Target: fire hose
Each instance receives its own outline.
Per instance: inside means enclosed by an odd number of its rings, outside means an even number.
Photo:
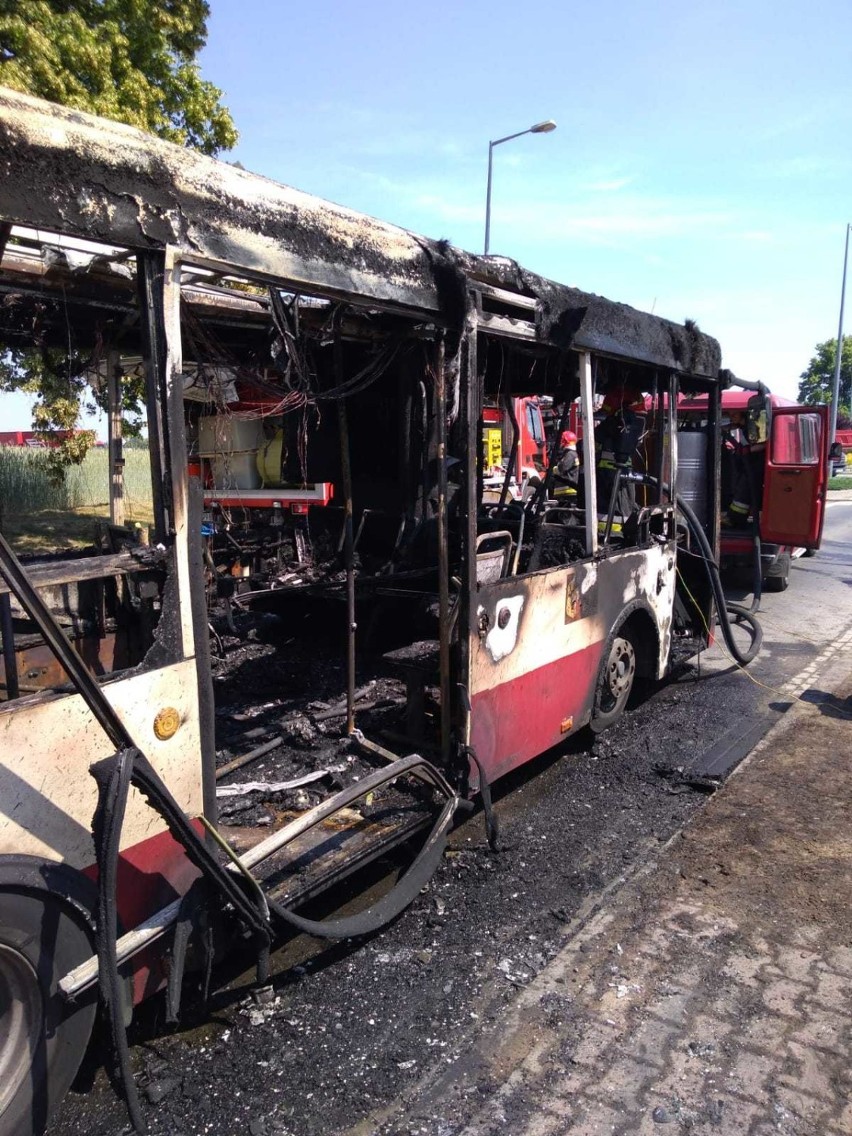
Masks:
[[[726,646],[734,660],[743,667],[752,662],[759,652],[763,639],[763,630],[753,611],[744,605],[728,600],[724,593],[717,564],[701,522],[692,509],[683,499],[677,498],[676,507],[686,520],[687,526],[700,551],[699,558],[704,566],[717,608],[718,620]],[[741,650],[733,636],[732,626],[734,622],[750,627],[751,643],[745,651]],[[645,473],[629,475],[631,479],[655,486],[660,484],[657,478]],[[671,487],[666,483],[662,483],[662,490],[672,499]]]

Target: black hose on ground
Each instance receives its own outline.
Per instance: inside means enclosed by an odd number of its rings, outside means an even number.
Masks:
[[[728,601],[721,584],[718,566],[713,557],[713,553],[701,523],[692,508],[680,497],[677,501],[677,508],[683,515],[692,534],[700,548],[701,556],[716,604],[719,624],[727,647],[734,660],[744,668],[757,656],[763,641],[763,630],[752,611],[744,605]],[[731,616],[740,624],[744,623],[751,628],[752,642],[745,652],[740,650],[733,637]],[[658,479],[646,473],[633,477],[655,486],[659,484]],[[671,490],[668,484],[662,483],[663,491],[671,498]]]
[[[491,850],[495,852],[499,851],[499,827],[497,818],[493,808],[490,787],[484,767],[472,746],[466,745],[463,752],[473,761],[479,774],[479,789],[482,800],[487,840]]]
[[[717,607],[719,624],[724,639],[730,653],[736,662],[745,667],[757,656],[763,641],[763,630],[753,611],[743,605],[729,601],[725,596],[720,580],[718,566],[714,560],[712,551],[700,521],[691,508],[684,500],[678,499],[677,506],[685,518],[691,533],[698,544],[702,554],[701,558],[705,567]],[[751,628],[752,640],[748,650],[742,652],[733,638],[730,615],[739,623],[744,623]]]
[[[100,995],[109,1025],[113,1047],[110,1078],[117,1091],[123,1096],[132,1126],[138,1134],[148,1131],[141,1110],[135,1081],[132,1072],[123,1010],[122,987],[117,960],[117,872],[122,830],[132,775],[134,752],[128,748],[106,762],[98,763],[91,768],[98,785],[98,803],[93,822],[93,831],[98,869],[98,914],[96,932]]]

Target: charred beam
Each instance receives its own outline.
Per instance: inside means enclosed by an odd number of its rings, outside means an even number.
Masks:
[[[493,332],[716,379],[722,359],[717,342],[690,323],[683,326],[527,272],[508,259],[478,257],[259,177],[131,128],[4,90],[0,94],[0,168],[4,175],[3,221],[72,234],[137,250],[161,251],[168,245],[193,265],[232,272],[236,266],[262,280],[363,307],[382,307],[427,317],[461,332],[465,310],[460,300],[468,281],[505,307],[536,312],[536,325],[498,313],[492,319]]]

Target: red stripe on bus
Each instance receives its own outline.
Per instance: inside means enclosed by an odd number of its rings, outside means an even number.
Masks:
[[[599,642],[493,688],[474,694],[472,701],[471,741],[490,782],[555,745],[580,725],[589,710],[604,643]],[[565,726],[569,719],[573,719],[571,726]]]
[[[185,893],[200,873],[187,857],[182,846],[165,830],[121,851],[117,871],[117,909],[123,931],[129,931]],[[166,979],[162,964],[163,943],[157,942],[136,956],[133,963],[134,1003],[138,1003],[161,987]],[[97,880],[97,865],[92,865],[83,873]],[[199,821],[194,822],[200,835],[204,830]]]

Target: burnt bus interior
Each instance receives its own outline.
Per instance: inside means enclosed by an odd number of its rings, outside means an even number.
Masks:
[[[183,264],[179,314],[183,416],[191,497],[197,505],[197,603],[203,595],[216,659],[252,625],[250,613],[274,614],[283,652],[312,664],[291,670],[275,708],[297,716],[358,686],[366,725],[391,741],[445,755],[450,706],[440,722],[440,546],[446,546],[450,651],[458,651],[462,587],[538,571],[678,536],[681,582],[675,621],[675,641],[687,654],[696,648],[711,611],[709,585],[670,504],[671,454],[668,408],[676,393],[673,372],[599,351],[591,356],[591,390],[598,416],[609,391],[629,388],[642,402],[631,466],[638,512],[631,526],[615,525],[610,501],[598,499],[595,541],[587,519],[582,474],[577,504],[556,506],[547,475],[527,500],[515,501],[508,494],[513,458],[510,450],[502,492],[483,491],[482,414],[484,404],[504,406],[513,431],[513,397],[545,398],[555,407],[546,441],[550,464],[556,458],[558,437],[581,398],[581,352],[542,342],[536,326],[536,298],[470,278],[476,331],[464,337],[439,321],[312,295],[232,271]],[[7,228],[1,276],[3,349],[26,349],[90,377],[106,405],[122,383],[148,370],[157,351],[157,277],[150,255],[33,230]],[[148,381],[147,410],[153,489],[153,524],[129,530],[105,521],[95,527],[92,547],[77,553],[29,558],[28,570],[93,674],[106,678],[171,657],[175,612],[161,625],[169,600],[169,433],[180,425],[168,420],[162,391]],[[5,588],[0,699],[59,689],[66,676]],[[679,481],[712,538],[717,528],[714,453],[716,383],[693,378],[688,391],[711,396],[696,458],[692,430],[679,433]],[[121,470],[120,440],[113,441],[112,471]],[[356,666],[346,673],[346,658],[357,649]],[[358,633],[349,626],[353,601]]]

